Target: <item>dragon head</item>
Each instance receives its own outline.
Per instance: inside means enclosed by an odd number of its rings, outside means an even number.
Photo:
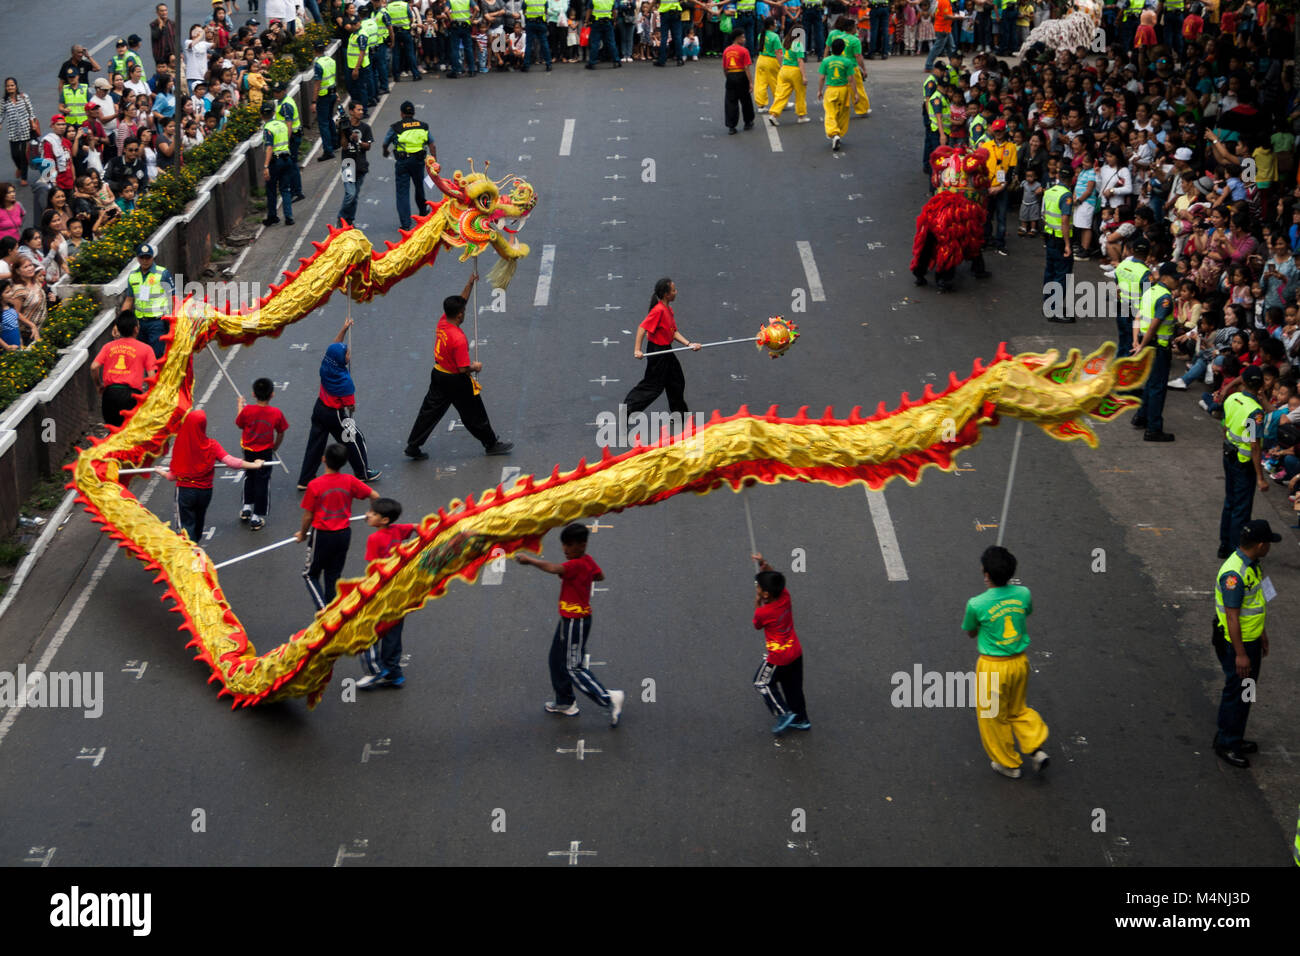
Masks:
[[[431,178],[446,197],[438,210],[445,222],[442,240],[447,246],[463,248],[461,261],[465,261],[492,247],[503,260],[488,274],[495,287],[502,288],[513,273],[513,265],[529,253],[529,247],[515,238],[524,220],[536,205],[536,193],[530,183],[517,176],[509,176],[496,183],[484,172],[456,170],[450,180],[440,177],[440,165],[431,157],[425,161]]]

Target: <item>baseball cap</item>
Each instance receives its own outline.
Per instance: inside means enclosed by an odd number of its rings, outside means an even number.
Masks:
[[[129,45],[135,45],[141,43],[142,39],[139,35],[135,34],[130,34],[127,39]]]
[[[1171,262],[1165,262],[1160,264],[1157,271],[1159,277],[1172,276],[1177,276],[1177,270],[1175,264]]]
[[[116,41],[116,46],[123,46],[127,45],[126,39],[119,37]]]
[[[407,100],[402,102],[400,106],[400,113],[414,113],[415,107],[411,101]]]
[[[992,123],[990,129],[993,131],[1005,131],[1007,125],[1004,119],[999,118]]]
[[[1267,542],[1276,543],[1282,540],[1281,535],[1273,532],[1267,520],[1261,519],[1257,519],[1246,522],[1242,527],[1240,537],[1240,543],[1246,545]]]
[[[326,45],[323,40],[318,40],[314,42],[313,47],[316,51],[325,51]]]
[[[137,248],[136,257],[155,257],[156,251],[154,247],[147,243],[143,243]]]
[[[78,75],[78,70],[74,67],[68,66],[64,71],[63,75],[66,77],[72,77]]]
[[[245,22],[245,26],[250,27],[256,27],[261,25],[260,21],[256,18],[250,18]]]
[[[96,89],[109,89],[111,86],[110,82],[104,77],[97,77],[93,84]]]
[[[1253,387],[1257,387],[1263,384],[1263,374],[1261,369],[1257,366],[1252,365],[1247,367],[1242,371],[1241,378],[1245,384]]]
[[[1193,157],[1193,153],[1191,149],[1186,147],[1180,147],[1175,152],[1174,158],[1179,161],[1190,162]]]
[[[59,123],[66,123],[66,117],[61,114],[55,114],[51,119],[50,123],[53,125]]]
[[[100,110],[100,105],[92,101],[86,104],[85,108],[88,113],[91,110]]]

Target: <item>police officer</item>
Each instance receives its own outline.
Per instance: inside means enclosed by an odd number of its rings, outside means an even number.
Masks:
[[[806,39],[806,52],[809,59],[815,56],[819,61],[824,57],[825,51],[826,34],[823,4],[822,0],[807,0],[802,5],[801,17]]]
[[[923,146],[923,171],[928,177],[932,172],[930,165],[930,156],[940,144],[940,117],[948,108],[948,102],[942,91],[942,85],[946,80],[946,63],[937,60],[923,82],[923,96],[922,113],[925,124],[925,136]]]
[[[281,221],[276,214],[277,194],[282,197],[286,224],[293,226],[292,202],[299,187],[298,183],[299,177],[297,166],[293,159],[290,144],[290,131],[287,123],[277,112],[273,105],[264,101],[260,111],[263,122],[264,174],[268,215],[262,222],[268,227]]]
[[[414,118],[415,106],[409,101],[405,101],[400,105],[401,119],[390,127],[382,143],[382,155],[387,158],[391,146],[395,154],[395,170],[396,204],[399,221],[403,230],[410,230],[413,226],[410,208],[410,185],[414,183],[417,206],[417,214],[423,216],[427,213],[424,190],[424,162],[426,151],[436,159],[436,149],[427,124]]]
[[[1165,44],[1173,49],[1181,59],[1184,52],[1184,44],[1182,32],[1185,0],[1162,0],[1162,17],[1164,40]]]
[[[660,0],[658,7],[660,18],[660,44],[654,66],[665,67],[667,58],[670,38],[673,42],[677,65],[682,66],[685,62],[682,53],[682,41],[683,29],[681,19],[682,8],[680,0]]]
[[[449,29],[451,49],[451,69],[446,75],[448,79],[458,78],[462,72],[460,66],[462,51],[465,56],[467,65],[465,71],[472,77],[477,71],[475,53],[470,31],[471,20],[478,15],[478,5],[471,0],[447,0],[450,22]]]
[[[551,72],[552,64],[546,19],[547,7],[547,0],[524,0],[526,46],[523,66],[521,72],[527,72],[535,56],[539,55],[538,44],[540,42],[540,54],[544,58],[546,71]]]
[[[1044,237],[1045,250],[1044,291],[1044,313],[1050,322],[1061,323],[1075,323],[1075,318],[1067,314],[1051,315],[1047,304],[1052,288],[1062,290],[1066,288],[1067,278],[1072,272],[1073,265],[1071,244],[1072,206],[1070,189],[1061,183],[1059,179],[1053,181],[1043,195]]]
[[[884,60],[888,58],[889,50],[889,42],[888,31],[890,11],[890,0],[870,0],[869,22],[870,26],[868,59],[877,59]]]
[[[278,81],[272,88],[272,94],[275,100],[274,107],[277,118],[282,119],[289,131],[289,139],[290,153],[294,166],[295,175],[293,179],[294,187],[293,200],[300,201],[306,199],[301,190],[301,178],[296,175],[298,160],[302,138],[302,128],[300,111],[295,98],[287,93],[285,85]]]
[[[1252,697],[1244,692],[1243,681],[1247,679],[1258,681],[1263,657],[1269,653],[1269,642],[1266,626],[1266,603],[1272,596],[1272,583],[1263,576],[1260,562],[1269,552],[1271,544],[1282,541],[1265,520],[1252,520],[1241,526],[1239,545],[1226,559],[1218,571],[1215,588],[1216,629],[1213,644],[1225,676],[1213,746],[1217,755],[1231,766],[1246,768],[1250,765],[1246,755],[1258,751],[1258,744],[1244,738]]]
[[[385,9],[386,0],[371,0],[371,14],[366,18],[364,26],[368,33],[372,75],[371,86],[376,95],[390,93],[389,72],[389,53],[391,41],[391,19]]]
[[[360,102],[363,107],[363,117],[368,117],[368,110],[376,101],[370,88],[370,64],[368,47],[369,41],[367,32],[363,30],[360,18],[350,14],[344,21],[344,28],[347,34],[345,52],[346,64],[348,72],[348,86],[350,99]]]
[[[1145,7],[1145,0],[1119,0],[1124,6],[1124,13],[1121,28],[1121,46],[1127,49],[1132,49],[1141,15]]]
[[[127,282],[128,292],[122,303],[121,312],[133,311],[139,322],[139,339],[150,346],[157,358],[161,358],[165,350],[160,338],[167,332],[166,317],[175,294],[175,282],[170,272],[155,263],[156,249],[147,243],[139,246],[137,252],[137,268],[129,274]]]
[[[1016,25],[1019,4],[1018,0],[1001,0],[1001,12],[999,44],[1001,56],[1012,56],[1016,51],[1017,46],[1016,42],[1018,31]]]
[[[334,59],[325,55],[325,42],[318,40],[313,44],[316,55],[314,62],[314,72],[316,87],[316,118],[322,146],[322,154],[318,159],[318,163],[334,159],[334,149],[338,139],[334,119],[334,113],[337,100],[337,65]]]
[[[749,50],[751,57],[758,57],[757,32],[758,22],[756,14],[756,0],[737,0],[736,5],[737,14],[735,24],[735,28],[743,31],[745,36],[745,46]],[[678,51],[679,57],[681,52],[679,44]]]
[[[139,65],[143,76],[144,68],[143,61],[139,55],[128,50],[127,39],[119,38],[116,43],[116,53],[110,61],[110,74],[115,73],[120,74],[125,79],[129,73],[129,68],[132,63]]]
[[[1114,276],[1119,292],[1119,309],[1116,316],[1118,339],[1118,357],[1125,357],[1133,354],[1137,338],[1137,330],[1139,322],[1139,308],[1142,298],[1151,280],[1151,271],[1144,261],[1149,252],[1149,241],[1139,233],[1126,240],[1130,254],[1115,268]]]
[[[1167,442],[1174,440],[1174,435],[1163,431],[1163,409],[1172,359],[1171,340],[1176,326],[1172,292],[1177,284],[1177,270],[1172,262],[1161,263],[1158,269],[1158,281],[1144,292],[1140,300],[1138,330],[1141,338],[1137,346],[1137,353],[1149,346],[1155,345],[1155,357],[1143,390],[1142,404],[1132,421],[1134,427],[1145,428],[1144,441]]]
[[[1268,483],[1263,469],[1261,444],[1264,430],[1264,411],[1257,392],[1263,386],[1263,374],[1259,366],[1246,366],[1241,375],[1243,390],[1228,396],[1223,406],[1223,420],[1226,435],[1223,450],[1223,463],[1225,479],[1225,498],[1221,517],[1219,559],[1227,558],[1238,540],[1243,525],[1250,519],[1255,488],[1267,493]]]
[[[393,35],[394,45],[392,60],[392,77],[395,82],[399,79],[402,72],[409,70],[413,80],[420,80],[422,76],[420,72],[413,38],[411,32],[411,4],[406,0],[391,0],[386,9]]]
[[[589,58],[585,68],[589,70],[594,70],[599,59],[601,48],[607,49],[616,69],[622,66],[615,43],[612,23],[614,0],[594,0],[587,16],[590,27],[589,48]]]
[[[59,95],[61,111],[65,118],[70,132],[85,124],[87,117],[86,110],[90,95],[90,89],[80,81],[80,73],[75,67],[65,69],[64,82]]]

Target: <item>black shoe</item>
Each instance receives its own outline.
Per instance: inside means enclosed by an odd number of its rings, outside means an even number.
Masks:
[[[1237,753],[1242,754],[1250,754],[1257,753],[1259,749],[1257,742],[1248,740],[1243,740],[1237,749]]]
[[[546,72],[551,72],[552,70],[552,65],[550,64],[546,64],[545,69]]]
[[[413,74],[412,80],[414,81],[418,81],[422,79],[422,74]]]
[[[496,456],[509,454],[513,446],[512,442],[498,440],[489,448],[485,450],[485,454],[489,456]]]
[[[459,78],[460,74],[453,72],[449,72],[445,74],[445,79],[454,79]]]
[[[526,66],[519,69],[519,72],[525,73],[529,72],[529,67]]]
[[[1047,321],[1060,324],[1074,324],[1077,320],[1071,317],[1051,316],[1053,317],[1048,317]]]
[[[1238,751],[1216,746],[1215,753],[1223,760],[1227,763],[1235,767],[1242,768],[1248,768],[1250,764],[1249,760]]]
[[[381,477],[382,472],[378,470],[368,470],[365,480],[371,482],[375,481]]]
[[[292,226],[295,224],[295,220],[291,218],[286,218],[284,223],[288,226]]]
[[[728,127],[728,131],[729,135],[736,135],[739,131],[733,127]]]
[[[1162,431],[1147,431],[1144,435],[1144,440],[1150,442],[1171,442],[1175,440],[1175,436],[1170,433]]]
[[[271,226],[277,224],[281,221],[278,217],[268,217],[261,221],[264,226]]]
[[[1145,429],[1147,426],[1147,422],[1145,419],[1141,419],[1135,416],[1131,421],[1131,426],[1136,429]]]
[[[914,284],[918,287],[924,287],[928,285],[927,278],[923,275],[914,274]]]
[[[336,156],[332,153],[324,153],[317,158],[317,162],[327,162],[333,160]]]
[[[977,279],[986,279],[991,278],[993,274],[991,271],[986,270],[981,272],[972,272],[973,276]]]
[[[656,60],[653,65],[661,68],[666,66],[667,63]]]
[[[306,201],[306,196],[300,193],[292,196],[292,200],[295,202],[299,202]]]
[[[595,65],[589,62],[585,65],[585,69],[589,70],[593,70],[595,69]]]
[[[408,458],[419,461],[425,460],[429,458],[428,454],[423,452],[421,449],[408,446],[404,451],[404,453]]]
[[[1217,552],[1217,557],[1222,560],[1226,560],[1232,553],[1233,549],[1221,546]]]
[[[676,61],[677,66],[683,66],[685,62],[684,58],[678,57]]]
[[[744,125],[743,129],[746,131],[751,131],[754,127],[754,122],[749,122]]]
[[[614,68],[621,68],[623,64],[620,60],[615,60],[613,63]]]

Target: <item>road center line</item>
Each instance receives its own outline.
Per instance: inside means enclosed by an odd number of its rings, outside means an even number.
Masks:
[[[825,301],[825,293],[820,278],[819,272],[814,259],[810,243],[806,241],[797,241],[796,244],[807,279],[811,299],[818,302]]]
[[[575,118],[567,118],[564,122],[564,127],[559,152],[559,156],[569,156],[571,152],[574,130],[576,122]]]
[[[118,34],[110,34],[102,40],[94,47],[88,50],[88,55],[94,57],[97,53],[115,40]]]
[[[783,147],[776,127],[769,122],[768,123],[765,117],[759,121],[763,123],[772,152],[777,153],[783,152]]]
[[[866,489],[866,496],[887,573],[888,581],[905,581],[909,580],[891,517],[883,492]]]
[[[556,249],[555,245],[548,244],[543,246],[539,275],[533,303],[534,307],[546,307],[549,303],[549,296]]]

